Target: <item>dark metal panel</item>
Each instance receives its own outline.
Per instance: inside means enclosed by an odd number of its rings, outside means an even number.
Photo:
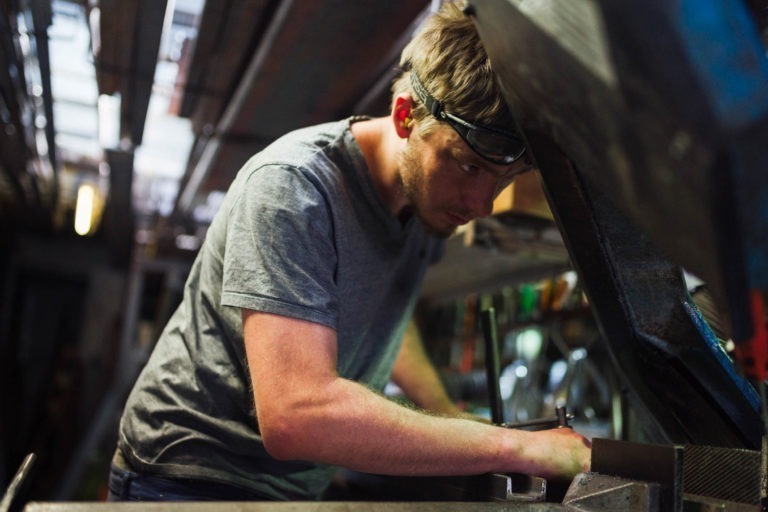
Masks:
[[[762,143],[768,136],[768,62],[753,23],[742,3],[713,0],[704,2],[586,1],[567,2],[557,9],[517,0],[475,1],[482,33],[494,52],[505,56],[493,63],[507,84],[508,97],[522,126],[532,122],[546,131],[596,184],[617,198],[617,205],[672,257],[708,282],[722,303],[727,295],[737,339],[748,337],[751,326],[747,304],[747,287],[766,288],[768,269],[766,241],[743,235],[768,232],[768,175],[764,171],[767,147]],[[505,9],[509,14],[502,19],[488,14],[489,9]],[[492,40],[491,33],[504,35]]]
[[[759,445],[763,430],[756,391],[738,374],[688,296],[679,268],[667,259],[669,254],[692,270],[701,270],[714,286],[734,292],[744,289],[747,262],[743,258],[740,219],[728,174],[748,170],[722,153],[745,154],[735,139],[760,135],[759,122],[746,131],[738,124],[746,118],[759,118],[763,113],[735,110],[725,120],[711,102],[688,54],[684,53],[672,34],[671,14],[661,5],[669,2],[622,3],[582,1],[567,4],[584,16],[556,20],[560,29],[573,31],[568,41],[545,24],[566,13],[549,9],[523,13],[518,0],[476,0],[476,22],[511,105],[539,165],[551,207],[623,378],[650,441],[690,443],[753,448]],[[757,192],[766,192],[764,171],[750,180]],[[660,29],[650,38],[637,36],[651,26]],[[766,233],[752,225],[747,233]]]
[[[610,349],[613,358],[626,384],[641,427],[649,441],[755,448],[759,445],[763,430],[756,393],[736,371],[701,317],[686,290],[679,267],[669,262],[638,228],[633,225],[603,192],[578,171],[544,135],[529,130],[529,141],[537,158],[551,207]]]

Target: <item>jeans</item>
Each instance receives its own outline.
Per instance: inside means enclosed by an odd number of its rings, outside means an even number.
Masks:
[[[138,474],[132,471],[124,469],[112,464],[110,473],[108,494],[107,501],[262,501],[270,499],[249,491],[219,483],[197,480],[169,478]]]

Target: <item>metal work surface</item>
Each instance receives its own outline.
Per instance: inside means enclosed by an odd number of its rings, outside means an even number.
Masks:
[[[111,511],[132,512],[173,512],[177,511],[194,512],[325,512],[410,512],[556,512],[566,510],[563,506],[556,504],[539,503],[531,504],[456,502],[313,502],[262,503],[227,502],[185,503],[151,503],[143,502],[97,503],[31,503],[25,508],[25,512],[102,512]]]
[[[24,512],[77,512],[124,511],[171,512],[175,511],[256,512],[461,512],[612,512],[622,510],[637,512],[679,512],[683,510],[717,510],[727,512],[758,512],[759,502],[751,496],[735,496],[739,501],[730,501],[734,496],[716,496],[705,491],[706,496],[682,495],[682,473],[680,469],[681,448],[609,441],[601,444],[598,451],[606,452],[593,459],[593,465],[604,467],[609,474],[593,473],[580,473],[562,493],[545,491],[548,482],[534,477],[527,484],[513,475],[506,475],[513,479],[504,483],[504,475],[478,475],[481,479],[475,480],[459,489],[452,487],[452,479],[415,479],[410,483],[423,486],[422,492],[410,492],[402,479],[393,479],[393,485],[406,487],[392,493],[392,501],[254,502],[31,502],[24,508]],[[459,499],[470,495],[479,495],[479,499]],[[495,484],[503,484],[501,489]]]

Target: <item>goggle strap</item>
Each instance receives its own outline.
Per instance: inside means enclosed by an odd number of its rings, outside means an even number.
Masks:
[[[439,119],[443,108],[442,102],[436,100],[426,89],[415,72],[411,71],[411,82],[417,95],[422,101],[432,116]]]
[[[518,140],[518,135],[496,128],[477,125],[471,128],[466,126],[467,122],[456,116],[453,116],[444,111],[444,107],[443,103],[437,100],[429,93],[421,82],[415,71],[411,70],[410,74],[411,82],[415,93],[424,104],[434,118],[439,119],[448,120],[457,131],[455,124],[461,124],[465,129],[469,128],[473,132],[480,130],[484,130],[491,133],[495,133],[509,139]],[[492,159],[488,157],[476,147],[477,142],[473,143],[467,138],[470,135],[459,132],[460,136],[466,141],[468,145],[485,159],[496,162]],[[524,152],[524,145],[523,148],[512,160],[513,161],[520,157]]]

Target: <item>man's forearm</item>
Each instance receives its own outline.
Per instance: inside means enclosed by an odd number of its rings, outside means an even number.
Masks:
[[[454,416],[461,414],[460,410],[449,397],[436,369],[430,360],[425,350],[418,330],[415,324],[411,322],[404,336],[403,343],[392,373],[392,379],[416,405],[429,411],[436,413]]]
[[[281,458],[310,460],[337,465],[360,471],[379,474],[435,476],[477,474],[488,472],[520,472],[545,476],[562,475],[571,476],[588,468],[588,459],[577,462],[576,445],[572,439],[561,439],[562,443],[553,442],[551,434],[509,430],[464,419],[433,416],[398,405],[356,383],[338,378],[326,388],[327,397],[318,396],[316,405],[295,419],[293,439],[288,444],[296,449],[281,454]],[[565,457],[565,449],[574,451],[573,457]]]
[[[406,475],[448,475],[477,474],[492,471],[531,473],[546,476],[550,474],[573,475],[589,462],[589,451],[582,438],[568,429],[558,434],[513,431],[459,418],[435,416],[399,405],[355,382],[340,377],[336,370],[336,332],[319,324],[262,313],[245,311],[244,316],[244,333],[259,428],[265,448],[274,458],[305,460],[337,465],[366,472]]]

